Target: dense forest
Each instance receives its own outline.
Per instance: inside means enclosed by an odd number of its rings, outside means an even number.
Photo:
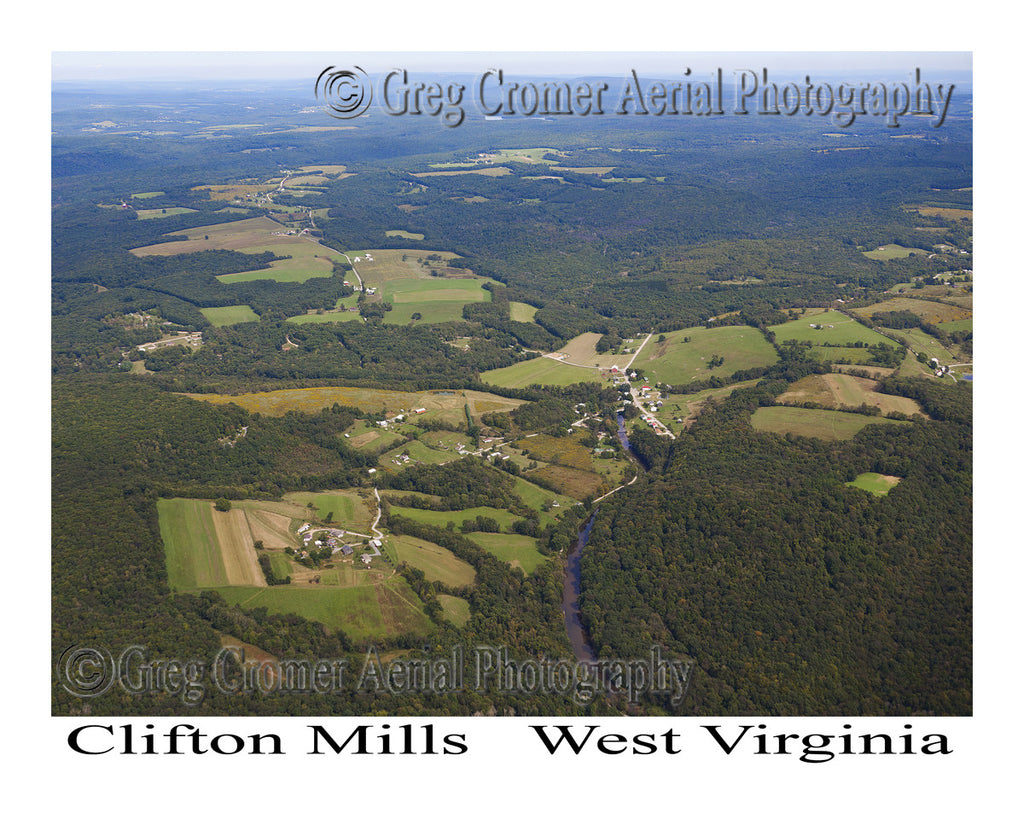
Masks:
[[[452,587],[404,564],[396,568],[430,619],[429,648],[440,656],[457,646],[502,645],[520,660],[571,655],[562,607],[565,554],[591,513],[594,525],[582,559],[582,621],[590,643],[601,658],[645,656],[652,644],[694,662],[693,684],[681,705],[655,696],[633,705],[605,695],[584,706],[567,696],[490,690],[411,694],[399,699],[349,689],[321,697],[274,693],[239,698],[210,689],[198,705],[167,694],[137,697],[117,688],[84,704],[53,679],[55,714],[576,714],[966,714],[971,712],[971,387],[891,375],[879,383],[882,393],[917,400],[928,418],[868,427],[845,442],[754,431],[749,418],[801,377],[833,371],[796,344],[778,344],[768,329],[804,308],[874,305],[895,283],[969,277],[972,266],[970,220],[947,215],[972,208],[971,122],[964,102],[938,136],[921,123],[907,122],[914,139],[892,139],[882,126],[850,133],[851,150],[836,150],[817,122],[731,119],[690,130],[668,122],[587,121],[472,123],[451,131],[386,117],[327,136],[300,128],[308,101],[288,87],[269,85],[243,115],[267,127],[209,136],[243,114],[192,89],[165,90],[176,118],[167,132],[154,127],[145,87],[55,94],[52,152],[52,626],[54,661],[69,645],[146,645],[158,657],[211,657],[227,635],[284,658],[342,657],[358,668],[370,643],[302,617],[230,605],[216,592],[172,593],[157,512],[159,498],[275,500],[287,492],[379,487],[392,493],[380,511],[389,531],[438,544],[476,572],[471,587]],[[422,428],[464,433],[478,445],[484,433],[607,441],[608,455],[624,458],[614,433],[624,394],[607,383],[488,387],[480,375],[552,352],[583,333],[599,333],[598,353],[639,334],[708,327],[752,327],[775,349],[779,361],[679,385],[677,395],[752,382],[710,402],[675,441],[638,426],[630,432],[632,483],[594,505],[595,491],[545,525],[515,490],[522,466],[473,458],[370,477],[378,458],[350,444],[345,430],[386,417],[351,405],[274,415],[195,400],[181,393],[225,394],[324,386],[401,390],[479,390],[522,401],[517,407]],[[305,281],[225,281],[218,276],[268,270],[281,254],[222,249],[140,258],[129,251],[263,213],[253,201],[228,207],[207,186],[260,182],[297,167],[322,163],[348,171],[319,179],[314,193],[278,190],[273,203],[283,209],[316,205],[316,240],[326,249],[382,248],[454,253],[448,273],[485,278],[483,297],[442,320],[387,323],[391,303],[367,301],[343,264]],[[544,562],[531,573],[498,559],[466,535],[498,530],[485,514],[456,532],[402,514],[414,507],[442,512],[490,507],[518,517],[515,533],[535,539]],[[971,345],[970,329],[946,332],[910,311],[881,309],[858,322],[893,331],[921,330],[945,344]],[[472,165],[485,153],[542,144],[545,150],[500,160],[505,173],[435,175],[438,167]],[[881,498],[843,484],[868,471],[900,478],[898,489]],[[328,310],[358,296],[357,320],[299,323],[289,318]],[[372,641],[381,652],[421,656],[425,639],[411,634]],[[124,132],[92,128],[93,104],[111,105]],[[442,616],[440,598],[458,598],[471,612],[462,626]],[[898,367],[906,342],[873,350],[875,366]],[[239,305],[252,312],[221,327],[202,311]],[[201,333],[196,346],[147,347],[169,333]],[[871,257],[864,251],[899,244],[907,253]],[[584,412],[592,426],[572,428]]]

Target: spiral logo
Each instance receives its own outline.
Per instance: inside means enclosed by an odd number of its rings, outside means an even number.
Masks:
[[[323,100],[326,109],[333,117],[341,119],[349,119],[357,117],[365,113],[372,101],[372,86],[366,73],[361,67],[355,66],[351,69],[335,70],[335,66],[328,66],[317,79],[315,86],[316,97]]]
[[[57,673],[65,690],[78,697],[93,697],[101,695],[110,689],[114,682],[116,675],[115,661],[109,651],[90,647],[72,646],[65,650],[60,657],[57,664]]]

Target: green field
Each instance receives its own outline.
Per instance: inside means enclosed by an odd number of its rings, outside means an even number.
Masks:
[[[212,518],[213,512],[210,501],[186,499],[158,499],[157,504],[160,530],[165,550],[169,585],[174,590],[201,588],[226,584],[228,580]]]
[[[418,408],[425,409],[424,413],[412,416],[411,420],[425,420],[436,419],[456,425],[465,423],[465,407],[468,402],[475,419],[483,412],[509,411],[522,404],[523,400],[506,398],[472,390],[441,390],[417,392],[408,392],[356,387],[314,387],[229,395],[206,393],[187,393],[188,397],[217,404],[233,403],[250,411],[279,417],[289,411],[318,412],[337,403],[346,406],[353,406],[371,412],[406,412]]]
[[[200,312],[216,327],[220,327],[249,322],[259,321],[259,317],[249,305],[232,305],[234,306],[200,308]]]
[[[384,232],[387,237],[394,237],[407,239],[416,241],[420,241],[424,239],[425,235],[421,233],[413,233],[402,230],[389,230]]]
[[[490,293],[482,289],[483,279],[444,279],[432,278],[417,280],[394,280],[386,282],[382,287],[383,300],[393,306],[385,316],[385,324],[405,324],[413,320],[413,315],[418,313],[420,317],[415,320],[427,323],[436,323],[462,320],[462,308],[466,303],[490,301]]]
[[[425,634],[432,630],[432,625],[421,604],[405,580],[399,576],[394,576],[378,585],[364,585],[348,587],[321,587],[276,586],[266,588],[244,587],[226,587],[213,589],[221,594],[229,605],[239,604],[243,609],[262,607],[272,614],[295,614],[323,624],[333,630],[342,629],[351,639],[361,640],[404,634]]]
[[[860,473],[853,481],[845,483],[846,486],[858,488],[876,495],[882,496],[887,495],[892,488],[899,482],[899,478],[872,472]]]
[[[943,322],[939,325],[942,330],[950,333],[964,331],[973,332],[973,318],[968,318],[960,320]]]
[[[437,598],[441,604],[444,615],[448,620],[458,627],[464,627],[469,621],[471,614],[469,601],[463,598],[438,593]]]
[[[768,328],[775,334],[777,343],[783,343],[787,341],[809,342],[813,345],[829,344],[842,347],[862,342],[869,345],[883,344],[893,347],[897,346],[894,342],[845,315],[834,311],[829,311],[811,316],[805,315],[795,320]]]
[[[429,582],[438,581],[454,589],[474,583],[476,573],[472,566],[457,557],[448,550],[431,542],[407,535],[391,535],[390,542],[398,560],[422,571]]]
[[[357,490],[334,490],[326,492],[294,492],[284,495],[283,500],[305,506],[313,502],[318,519],[325,520],[328,514],[332,514],[331,525],[347,527],[359,532],[368,533],[375,513],[376,503],[369,490],[365,490],[368,497],[364,499]]]
[[[914,254],[923,254],[928,252],[918,248],[909,248],[901,246],[897,244],[888,244],[879,248],[868,251],[863,251],[863,255],[874,260],[886,260],[904,258]]]
[[[227,283],[265,279],[287,282],[301,282],[314,277],[327,277],[333,274],[332,260],[342,260],[341,254],[320,244],[311,237],[297,234],[289,235],[285,227],[265,215],[249,219],[194,228],[172,235],[183,235],[187,237],[185,241],[170,241],[132,249],[132,253],[139,257],[176,255],[218,249],[254,254],[269,251],[284,258],[270,263],[270,269],[249,271],[218,276],[218,280]]]
[[[532,305],[522,302],[509,302],[510,314],[510,320],[527,323],[534,322],[534,317],[538,308]]]
[[[499,559],[523,570],[525,574],[530,574],[548,558],[540,553],[537,548],[535,539],[523,535],[475,532],[466,536],[488,552]]]
[[[534,384],[545,385],[564,385],[581,382],[599,382],[607,380],[607,376],[602,375],[599,369],[566,364],[544,356],[505,367],[481,373],[481,380],[485,383],[502,387],[523,387]]]
[[[875,423],[909,423],[884,418],[834,410],[828,410],[773,406],[759,408],[751,418],[751,424],[755,430],[783,434],[789,433],[828,440],[848,440],[867,425]]]
[[[923,353],[928,359],[937,358],[941,364],[950,365],[958,360],[936,339],[917,327],[906,330],[889,330],[895,336],[906,338],[915,357],[917,353]]]
[[[657,341],[657,336],[650,339],[634,360],[634,368],[641,369],[652,382],[679,384],[705,380],[713,376],[721,378],[732,375],[735,371],[774,364],[777,358],[775,350],[758,330],[748,326],[698,327],[665,334],[665,341]],[[708,370],[708,364],[713,356],[724,358],[724,364]]]
[[[390,514],[409,518],[444,530],[449,522],[453,523],[458,530],[466,520],[473,520],[478,516],[492,518],[498,523],[502,530],[508,531],[514,522],[520,518],[508,511],[491,507],[475,507],[463,510],[439,511],[393,505]]]
[[[418,462],[428,464],[443,464],[461,457],[455,451],[445,451],[429,447],[418,439],[407,442],[403,442],[391,450],[380,455],[378,462],[380,466],[393,471]],[[406,452],[411,460],[406,464],[395,464],[394,460]]]
[[[197,212],[193,209],[184,207],[171,207],[167,208],[137,209],[136,212],[137,218],[142,219],[164,218],[166,217]]]

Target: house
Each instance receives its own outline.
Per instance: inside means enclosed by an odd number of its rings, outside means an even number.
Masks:
[[[348,544],[343,544],[341,547],[341,551],[343,555],[351,555],[355,552],[352,546]]]

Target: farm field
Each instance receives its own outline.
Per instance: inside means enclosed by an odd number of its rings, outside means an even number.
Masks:
[[[593,461],[591,451],[577,442],[572,436],[560,437],[555,437],[545,434],[537,434],[520,440],[514,444],[524,451],[528,456],[537,460],[566,466],[586,471],[593,469]]]
[[[973,318],[965,318],[960,320],[943,322],[940,324],[942,330],[950,333],[964,331],[973,332]]]
[[[551,464],[525,474],[527,478],[537,477],[555,486],[560,493],[580,501],[593,496],[598,496],[612,488],[603,477],[593,472],[580,470],[555,464]]]
[[[164,218],[166,217],[196,212],[195,209],[184,207],[170,207],[168,208],[136,209],[137,218],[142,219]]]
[[[415,241],[422,241],[425,237],[425,235],[421,233],[414,233],[402,230],[396,230],[391,230],[385,231],[385,235],[389,237],[402,238]]]
[[[252,536],[246,523],[245,513],[240,508],[221,513],[213,509],[213,501],[197,499],[160,499],[157,504],[161,537],[165,546],[169,586],[178,591],[234,584],[260,586],[266,585],[256,559]]]
[[[807,437],[814,437],[826,440],[848,440],[867,425],[874,423],[910,423],[903,421],[896,421],[879,417],[839,411],[779,406],[760,407],[751,418],[751,426],[758,431],[783,434],[790,433]]]
[[[453,269],[447,267],[447,261],[458,258],[457,254],[445,251],[414,249],[378,249],[346,251],[365,286],[379,288],[386,282],[398,280],[438,280],[430,272],[446,273]],[[459,270],[460,275],[466,271]]]
[[[538,308],[532,305],[521,302],[509,302],[510,316],[510,320],[526,323],[534,322],[534,317]]]
[[[441,604],[445,618],[458,627],[464,627],[469,621],[471,614],[469,601],[463,598],[444,594],[438,594],[437,599]]]
[[[871,379],[850,375],[833,373],[807,376],[792,384],[786,392],[777,398],[777,404],[815,403],[825,408],[859,407],[863,404],[878,407],[883,415],[894,411],[909,415],[925,416],[918,403],[912,399],[878,392],[876,382]]]
[[[472,566],[437,544],[408,535],[391,535],[390,541],[398,560],[423,571],[427,581],[439,581],[453,589],[469,585],[475,581],[476,573]]]
[[[774,349],[757,329],[747,326],[720,327],[687,329],[665,334],[666,341],[658,342],[656,336],[650,339],[635,360],[633,366],[641,370],[651,381],[672,384],[683,384],[716,376],[722,378],[740,370],[770,365],[776,361],[777,356]],[[724,364],[708,370],[708,363],[714,355],[724,359]]]
[[[258,321],[259,317],[249,305],[231,305],[233,306],[200,308],[200,312],[216,327],[230,326],[235,324]]]
[[[486,166],[488,167],[460,170],[434,171],[411,174],[414,176],[421,178],[475,174],[492,177],[503,176],[511,174],[511,170],[503,166]]]
[[[914,254],[923,254],[929,252],[919,248],[909,248],[901,246],[897,244],[887,244],[887,245],[868,251],[862,251],[863,255],[874,260],[889,260],[893,259],[904,258]]]
[[[899,483],[900,478],[872,472],[866,472],[860,474],[852,481],[846,483],[845,486],[858,488],[876,495],[881,496],[887,495],[891,489]]]
[[[502,530],[509,531],[514,522],[520,518],[509,511],[492,507],[477,507],[461,510],[439,511],[394,505],[391,509],[391,514],[415,520],[428,525],[444,529],[450,521],[458,530],[466,520],[474,520],[479,516],[490,518],[496,521]]]
[[[788,341],[805,342],[809,341],[812,345],[821,345],[826,343],[837,346],[851,346],[859,342],[869,345],[884,344],[895,347],[895,343],[840,312],[831,311],[825,314],[818,314],[809,319],[806,314],[795,320],[768,328],[775,333],[778,344]]]
[[[523,535],[475,532],[466,536],[497,558],[523,570],[524,574],[530,574],[548,558],[537,550],[535,539]]]
[[[601,382],[608,378],[597,369],[569,365],[544,356],[535,358],[506,367],[488,371],[481,373],[481,380],[486,384],[503,387],[525,387],[533,384],[548,385],[564,385],[582,382]]]
[[[389,412],[407,412],[416,408],[425,408],[426,412],[413,418],[436,418],[455,424],[465,423],[465,405],[469,403],[471,414],[478,418],[480,414],[495,411],[509,411],[526,402],[473,390],[408,392],[352,387],[319,387],[230,395],[191,393],[187,397],[217,404],[234,403],[250,411],[279,417],[290,411],[317,412],[336,403],[359,408],[371,412],[379,412],[382,408]]]
[[[322,521],[328,514],[332,515],[331,525],[351,529],[363,533],[369,533],[371,524],[376,512],[376,502],[371,492],[365,490],[365,498],[359,490],[350,489],[319,492],[294,492],[285,494],[282,500],[308,508],[307,503],[313,503],[317,515]]]
[[[882,302],[851,310],[858,315],[868,317],[877,313],[888,312],[912,312],[928,323],[936,324],[961,320],[969,317],[971,312],[966,308],[923,299],[903,297],[897,297]]]
[[[937,358],[941,364],[948,365],[958,362],[955,356],[936,339],[918,328],[913,328],[905,330],[890,330],[892,334],[906,339],[913,354],[923,353],[928,358]],[[910,358],[914,356],[906,356]]]
[[[399,576],[392,576],[376,584],[345,587],[327,586],[305,587],[277,586],[264,588],[236,587],[215,588],[229,604],[239,604],[243,609],[261,607],[273,614],[296,614],[321,623],[332,629],[341,629],[353,640],[365,640],[383,636],[392,637],[404,634],[427,634],[433,627],[419,601],[406,581]]]
[[[310,238],[298,235],[285,235],[285,228],[265,215],[249,219],[201,227],[166,235],[183,235],[189,237],[184,241],[171,241],[135,248],[130,251],[137,256],[165,256],[219,249],[255,254],[269,251],[289,258],[271,262],[269,269],[227,274],[217,277],[224,283],[268,279],[285,282],[300,282],[315,277],[330,277],[333,272],[332,260],[342,260],[341,254],[322,245]]]

